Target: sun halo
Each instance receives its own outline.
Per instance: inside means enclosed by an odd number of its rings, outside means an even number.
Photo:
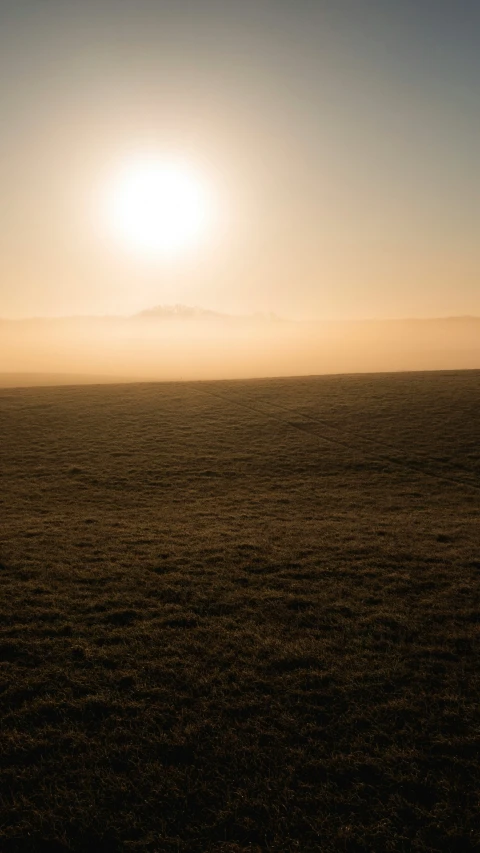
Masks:
[[[212,230],[217,213],[213,191],[207,180],[188,163],[156,157],[137,157],[124,162],[113,174],[105,198],[104,218],[111,233],[124,247],[137,254],[147,257],[174,258],[192,250],[206,238],[208,232]]]

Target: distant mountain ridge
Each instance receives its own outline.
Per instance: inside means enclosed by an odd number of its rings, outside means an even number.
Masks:
[[[149,319],[171,319],[218,320],[231,322],[246,321],[261,321],[274,322],[281,321],[281,318],[272,312],[256,312],[252,314],[243,315],[229,314],[208,309],[197,306],[190,306],[182,304],[168,305],[159,305],[142,311],[132,316],[132,319],[144,318]]]
[[[172,319],[207,318],[217,318],[221,319],[228,318],[230,319],[230,315],[196,306],[188,306],[183,304],[167,305],[160,305],[144,310],[133,315],[133,318]]]
[[[19,323],[23,322],[38,323],[46,322],[50,323],[91,321],[95,322],[104,321],[108,322],[113,321],[127,322],[146,319],[151,320],[209,320],[231,322],[289,322],[272,312],[257,312],[250,314],[230,314],[200,307],[181,304],[164,304],[148,308],[131,315],[90,315],[36,316],[12,319],[0,317],[0,323]]]
[[[160,304],[129,315],[114,314],[94,315],[83,314],[56,316],[35,316],[19,318],[12,318],[0,317],[0,323],[41,323],[45,322],[52,323],[89,321],[98,322],[148,320],[207,320],[231,322],[272,322],[301,324],[305,323],[331,326],[373,324],[392,324],[413,323],[417,324],[462,323],[480,323],[480,316],[472,315],[455,315],[440,317],[398,317],[347,319],[338,319],[314,317],[310,319],[294,320],[282,317],[273,312],[255,312],[248,314],[235,314],[217,311],[199,306],[180,304]]]

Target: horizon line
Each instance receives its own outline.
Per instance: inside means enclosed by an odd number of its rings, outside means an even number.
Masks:
[[[183,304],[171,304],[167,303],[153,306],[133,313],[118,314],[110,313],[95,313],[28,315],[17,317],[0,316],[0,322],[22,322],[76,320],[116,320],[161,319],[161,311],[170,316],[175,316],[179,319],[186,318],[187,314],[191,312],[189,319],[198,319],[210,317],[221,319],[265,319],[302,324],[307,323],[354,323],[377,322],[413,322],[424,321],[467,320],[480,321],[480,314],[411,315],[392,316],[338,317],[315,317],[296,319],[279,315],[272,311],[255,311],[248,313],[230,313],[198,306],[191,306]],[[176,315],[175,309],[181,309]],[[193,315],[198,311],[198,317]],[[182,311],[185,312],[182,318]]]

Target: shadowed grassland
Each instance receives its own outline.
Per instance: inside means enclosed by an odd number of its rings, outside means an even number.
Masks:
[[[0,765],[1,851],[159,851],[167,853],[247,851],[440,851],[472,853],[480,847],[480,736],[478,639],[480,627],[480,372],[467,372],[2,390],[0,394],[0,699],[2,712]]]

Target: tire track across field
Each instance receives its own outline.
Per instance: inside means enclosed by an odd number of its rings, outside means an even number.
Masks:
[[[204,387],[199,387],[199,384],[189,386],[201,393],[215,397],[223,402],[240,407],[244,409],[274,420],[279,423],[313,436],[318,440],[356,452],[360,452],[366,457],[379,462],[387,462],[407,471],[426,476],[439,481],[480,492],[480,485],[474,482],[469,482],[427,470],[421,466],[423,462],[430,462],[426,456],[423,460],[418,460],[418,466],[411,462],[406,462],[381,452],[382,447],[394,450],[397,454],[401,454],[401,450],[390,444],[350,432],[349,435],[358,442],[365,441],[373,445],[372,450],[366,449],[355,443],[324,435],[304,424],[281,417],[275,412],[265,410],[249,402],[240,401],[227,394],[225,395]],[[333,427],[325,421],[303,414],[297,414],[292,410],[269,402],[269,406],[286,415],[290,416],[294,415],[317,425],[323,429],[334,431]]]
[[[390,462],[429,475],[438,479],[442,478],[447,482],[453,482],[480,490],[480,486],[475,482],[460,480],[456,478],[448,476],[452,468],[447,472],[447,476],[433,472],[426,471],[420,467],[417,469],[414,464],[406,463],[401,460],[393,458],[389,456],[382,456],[378,459],[386,459]],[[295,416],[308,421],[324,429],[335,431],[335,428],[325,420],[302,412],[297,412],[293,409],[287,408],[276,403],[269,401],[269,405],[280,412],[290,416]],[[362,441],[368,443],[378,450],[384,448],[389,451],[393,451],[397,454],[401,455],[402,451],[397,447],[391,443],[362,434],[355,433],[348,429],[343,433],[350,436],[356,441]],[[412,460],[413,463],[417,462],[420,466],[426,463],[431,463],[431,460],[427,455],[417,453],[411,454],[417,458]],[[344,443],[344,446],[353,449],[360,449],[360,451],[368,454],[370,452],[359,448],[357,444]],[[476,477],[475,472],[467,469],[475,481]],[[288,422],[291,427],[300,426],[291,422]],[[335,440],[336,443],[343,443],[339,440]],[[453,472],[459,469],[454,467]],[[319,439],[318,433],[315,433]]]

